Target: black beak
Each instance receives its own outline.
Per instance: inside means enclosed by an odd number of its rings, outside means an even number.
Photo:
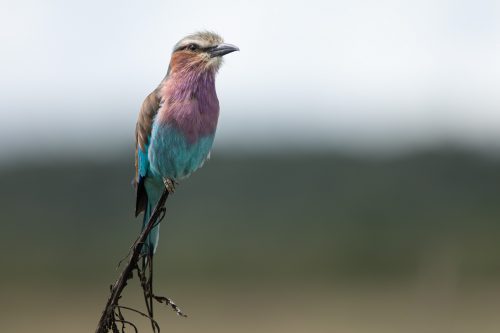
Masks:
[[[219,57],[235,51],[239,51],[239,49],[237,46],[230,44],[222,43],[214,47],[209,50],[209,53],[211,57]]]

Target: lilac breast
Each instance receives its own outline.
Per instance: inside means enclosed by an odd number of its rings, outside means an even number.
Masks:
[[[211,72],[206,72],[201,74],[195,75],[191,74],[182,76],[181,74],[168,78],[164,85],[160,91],[160,96],[162,101],[162,105],[159,111],[157,120],[160,125],[169,125],[179,130],[185,137],[190,144],[196,143],[199,139],[214,134],[216,130],[219,112],[219,104],[215,88],[215,73]]]

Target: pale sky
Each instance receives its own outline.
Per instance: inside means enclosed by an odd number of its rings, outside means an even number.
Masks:
[[[159,82],[166,72],[172,47],[184,35],[202,29],[215,30],[228,42],[238,45],[242,51],[227,56],[217,82],[221,113],[216,143],[218,147],[247,148],[341,147],[382,148],[417,146],[443,142],[455,142],[473,146],[496,145],[500,142],[500,1],[363,1],[359,0],[341,1],[313,0],[296,2],[280,0],[276,1],[112,1],[0,0],[0,152],[31,151],[56,153],[61,148],[92,150],[122,147],[132,144],[136,116],[142,100]]]

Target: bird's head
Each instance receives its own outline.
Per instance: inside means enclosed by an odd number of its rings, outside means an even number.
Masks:
[[[222,38],[218,35],[212,32],[204,31],[189,35],[180,40],[175,46],[172,55],[169,70],[169,72],[176,72],[196,70],[199,71],[210,71],[217,72],[222,63],[222,56],[235,51],[239,51],[239,48],[233,45],[224,43]]]

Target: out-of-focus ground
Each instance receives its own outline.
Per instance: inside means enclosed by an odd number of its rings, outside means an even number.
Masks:
[[[156,258],[156,291],[174,299],[190,317],[181,319],[168,309],[156,308],[164,332],[495,332],[500,326],[498,311],[500,303],[500,159],[455,149],[437,149],[431,151],[387,157],[360,157],[331,153],[244,155],[216,153],[201,171],[180,185],[167,204],[167,217],[162,226],[160,244]],[[140,222],[133,218],[134,194],[130,184],[134,163],[128,156],[103,162],[72,158],[4,165],[0,170],[1,233],[0,320],[2,332],[92,332],[108,295],[108,287],[117,277],[116,264],[125,254],[138,231]],[[128,286],[123,304],[142,307],[136,278]],[[149,324],[141,318],[136,318],[146,332]]]
[[[170,291],[175,290],[176,299],[189,314],[188,318],[177,317],[171,310],[160,308],[156,309],[162,331],[169,332],[297,332],[387,332],[391,333],[408,332],[455,332],[459,333],[478,332],[498,332],[500,321],[498,317],[500,290],[482,286],[474,290],[464,290],[444,291],[430,287],[423,290],[413,286],[367,286],[347,287],[290,285],[270,286],[263,285],[255,286],[242,285],[237,287],[215,286],[207,283],[203,286],[170,286]],[[20,295],[9,291],[2,301],[2,331],[7,332],[93,332],[104,300],[104,293],[96,287],[90,292],[63,290],[55,288],[25,292]],[[138,323],[142,333],[151,331],[148,322],[132,314],[127,317]],[[127,299],[127,305],[141,304],[141,298]]]

